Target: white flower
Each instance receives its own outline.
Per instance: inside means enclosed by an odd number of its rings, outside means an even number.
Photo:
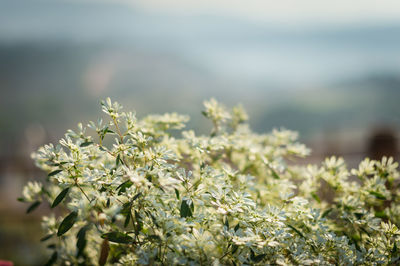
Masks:
[[[39,194],[42,192],[42,184],[38,182],[34,181],[34,182],[29,181],[25,187],[23,189],[22,196],[23,194],[23,199],[28,202],[32,202],[38,199]]]
[[[109,250],[108,261],[118,265],[152,264],[157,265],[246,265],[252,264],[269,265],[316,265],[393,264],[400,255],[400,234],[397,227],[400,223],[400,208],[398,163],[391,158],[384,158],[380,161],[365,159],[357,169],[349,170],[343,158],[330,157],[319,165],[298,165],[288,159],[305,156],[310,152],[303,144],[297,142],[297,133],[283,129],[266,134],[255,134],[245,122],[248,117],[242,107],[235,107],[231,112],[215,100],[206,101],[204,115],[211,120],[214,128],[209,136],[197,135],[191,130],[171,136],[170,129],[181,130],[189,118],[178,114],[152,115],[138,120],[133,113],[123,113],[120,105],[108,99],[101,105],[108,118],[89,123],[89,134],[81,123],[76,131],[69,131],[56,147],[50,144],[41,148],[32,156],[39,167],[49,174],[43,185],[37,182],[29,182],[22,191],[22,201],[32,202],[47,200],[49,204],[58,203],[57,218],[53,216],[43,218],[42,225],[46,236],[52,238],[57,254],[57,265],[98,264],[102,253]],[[83,245],[85,249],[81,255],[76,249]],[[350,176],[350,172],[360,178],[356,181]]]

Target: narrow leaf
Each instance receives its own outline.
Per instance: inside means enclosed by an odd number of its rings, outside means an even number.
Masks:
[[[107,208],[111,207],[110,206],[110,198],[108,198],[106,204]]]
[[[374,191],[369,191],[370,194],[374,196],[378,199],[382,200],[386,200],[386,197],[382,194],[378,192]]]
[[[376,212],[375,213],[375,217],[377,217],[383,219],[387,219],[388,217],[385,213],[384,211],[378,211]]]
[[[77,253],[77,257],[81,256],[83,253],[84,249],[86,246],[87,241],[86,240],[86,232],[89,228],[89,226],[87,225],[83,227],[82,227],[77,234],[77,241],[76,246],[78,251]]]
[[[26,213],[29,213],[36,209],[41,203],[41,201],[36,201],[30,205],[27,210]]]
[[[238,250],[238,246],[234,244],[232,245],[232,249],[231,253],[233,254]]]
[[[126,244],[128,244],[132,242],[133,240],[133,238],[128,235],[121,232],[114,231],[116,232],[111,232],[103,234],[101,237],[105,239],[107,239],[111,242]]]
[[[266,255],[267,254],[259,254],[259,255],[252,257],[252,261],[256,263],[261,262]]]
[[[64,219],[61,223],[58,229],[57,236],[60,236],[67,232],[74,224],[76,222],[77,216],[78,215],[76,211],[72,212],[67,216]]]
[[[225,220],[224,224],[227,228],[229,231],[229,222],[228,218],[225,218]]]
[[[131,210],[132,206],[132,202],[126,202],[128,203],[124,203],[121,210],[121,214],[125,215],[125,216],[129,214]]]
[[[124,227],[127,227],[129,223],[131,218],[131,214],[129,213],[126,217],[124,224]]]
[[[132,199],[132,201],[136,200],[139,196],[141,196],[142,193],[140,192],[136,194]]]
[[[54,244],[51,244],[47,245],[47,248],[50,249],[55,249],[56,247],[56,245]]]
[[[234,228],[235,233],[240,227],[240,224],[238,223]]]
[[[46,266],[50,266],[54,264],[56,262],[58,255],[57,251],[54,251],[52,255],[45,265]]]
[[[118,186],[116,190],[120,190],[118,191],[118,195],[119,195],[124,192],[125,192],[127,188],[131,187],[133,185],[132,181],[128,180]]]
[[[135,210],[135,216],[136,224],[135,229],[135,233],[137,236],[142,229],[143,224],[142,219],[139,213]]]
[[[332,213],[332,210],[334,209],[330,208],[323,212],[322,216],[321,214],[321,218],[325,218],[331,211]]]
[[[121,159],[120,158],[120,154],[118,154],[116,158],[116,166],[118,167],[119,164]]]
[[[311,195],[318,203],[321,203],[321,201],[318,195],[314,192],[312,192]]]
[[[93,142],[88,141],[86,142],[85,142],[81,144],[80,143],[80,147],[86,147],[93,144]]]
[[[157,220],[154,215],[150,212],[146,212],[151,218],[153,222],[156,226],[156,227],[160,228],[160,226],[157,221]]]
[[[274,179],[280,179],[280,177],[276,172],[276,171],[271,168],[270,168],[272,175]]]
[[[147,238],[151,241],[152,240],[157,242],[161,242],[161,238],[157,235],[149,235]]]
[[[368,235],[369,236],[370,236],[370,232],[368,232],[365,228],[361,226],[362,227],[359,227],[361,230],[362,231]]]
[[[180,199],[180,195],[178,190],[175,188],[176,199],[177,197],[178,201]]]
[[[291,228],[293,230],[299,235],[303,238],[306,238],[304,236],[299,230],[292,226],[288,224],[287,226]]]
[[[50,235],[47,235],[40,239],[40,242],[43,242],[53,237],[55,235],[52,234],[48,234]]]
[[[364,215],[363,213],[355,212],[354,211],[354,216],[355,214],[356,218],[360,220]]]
[[[395,240],[394,243],[392,250],[392,254],[395,254],[397,251],[397,245]]]
[[[180,211],[180,216],[183,217],[192,217],[192,212],[190,206],[188,205],[186,200],[183,200],[181,204]]]
[[[59,169],[60,170],[56,170],[49,173],[48,176],[49,177],[53,176],[63,171]]]
[[[130,221],[132,214],[131,215],[132,202],[128,202],[124,204],[123,205],[121,212],[122,215],[126,216],[124,224],[124,227],[127,227]]]
[[[52,205],[51,204],[51,208],[53,208],[57,206],[65,197],[67,194],[69,190],[69,187],[61,191],[54,201]]]

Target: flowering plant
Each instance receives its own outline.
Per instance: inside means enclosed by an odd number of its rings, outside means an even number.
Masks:
[[[107,121],[90,122],[87,128],[80,123],[76,131],[69,130],[57,146],[50,144],[39,149],[33,156],[38,166],[49,174],[45,183],[29,182],[23,191],[22,201],[31,203],[28,212],[32,211],[43,201],[49,202],[52,208],[57,208],[62,215],[43,217],[44,240],[52,243],[48,246],[54,250],[47,264],[84,265],[127,265],[146,264],[179,265],[239,265],[258,264],[299,265],[368,265],[400,263],[399,239],[400,207],[397,189],[399,182],[398,164],[391,159],[384,158],[380,161],[365,159],[357,169],[348,170],[342,158],[327,158],[320,166],[313,165],[303,166],[287,162],[292,159],[306,156],[310,151],[297,141],[296,133],[285,130],[274,130],[269,134],[257,134],[251,131],[246,123],[247,115],[240,105],[230,111],[213,99],[205,102],[204,116],[211,120],[213,127],[210,136],[198,136],[192,131],[182,131],[180,136],[175,138],[188,120],[187,116],[177,114],[153,115],[137,120],[134,113],[122,111],[120,105],[108,99],[101,106],[107,117]]]

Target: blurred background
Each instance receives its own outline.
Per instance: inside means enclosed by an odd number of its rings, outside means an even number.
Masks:
[[[312,154],[304,163],[317,162],[329,155],[342,155],[353,167],[365,156],[377,158],[385,154],[399,158],[400,92],[400,3],[396,1],[353,0],[323,1],[315,0],[293,1],[251,0],[247,1],[225,0],[170,0],[166,1],[146,0],[0,0],[0,258],[14,261],[16,265],[42,265],[49,253],[39,241],[42,236],[39,223],[41,215],[49,210],[44,205],[31,214],[25,215],[26,205],[16,201],[25,182],[44,176],[34,166],[29,155],[40,146],[50,142],[56,143],[69,128],[75,128],[77,123],[96,119],[102,115],[99,102],[109,96],[123,104],[126,109],[136,110],[139,117],[149,113],[177,112],[190,114],[191,118],[188,126],[206,134],[207,122],[200,114],[203,100],[213,97],[229,106],[242,103],[249,113],[251,127],[259,133],[282,127],[298,131],[301,140],[312,149]]]

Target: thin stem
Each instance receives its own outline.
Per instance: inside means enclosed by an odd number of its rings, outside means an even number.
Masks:
[[[88,196],[77,182],[75,181],[76,186],[78,187],[87,199],[91,204],[92,200],[90,200]]]
[[[115,118],[113,117],[112,119],[115,126],[118,134],[120,138],[121,142],[122,145],[123,142],[123,137],[120,130],[117,122]]]

